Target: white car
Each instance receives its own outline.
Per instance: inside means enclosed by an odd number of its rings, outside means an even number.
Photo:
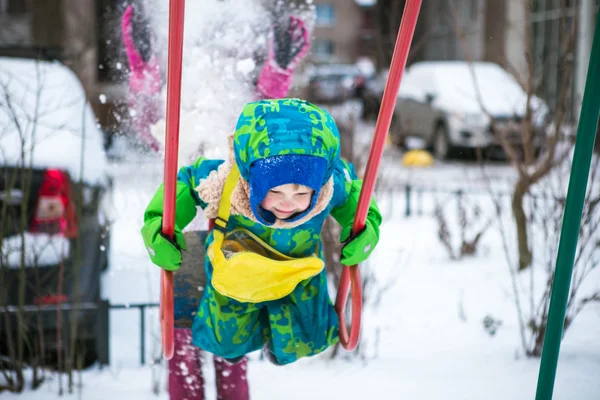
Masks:
[[[402,144],[407,136],[419,137],[433,150],[436,157],[440,159],[447,158],[456,148],[476,148],[501,150],[500,132],[504,132],[509,140],[517,145],[521,140],[521,125],[525,114],[527,95],[512,75],[494,63],[478,62],[448,61],[450,62],[422,62],[416,63],[406,70],[403,76],[396,106],[391,137],[395,143]],[[533,116],[532,120],[535,132],[534,144],[537,151],[542,146],[548,117],[548,107],[540,98],[532,96],[530,103]]]

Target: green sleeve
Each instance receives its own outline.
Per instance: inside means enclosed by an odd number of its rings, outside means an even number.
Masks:
[[[199,157],[192,165],[186,166],[181,168],[177,176],[178,181],[183,183],[188,186],[195,201],[197,205],[203,209],[208,205],[201,199],[200,199],[196,190],[201,180],[206,179],[212,171],[217,170],[220,165],[225,161],[223,160],[217,160],[207,159],[203,157]]]
[[[185,184],[177,180],[176,189],[176,193],[175,206],[176,210],[175,215],[175,225],[180,229],[182,229],[190,223],[196,214],[196,201],[189,187]],[[147,207],[144,214],[144,221],[145,223],[157,217],[162,217],[164,212],[163,208],[164,196],[164,185],[161,184]]]
[[[346,190],[347,196],[345,202],[332,209],[331,214],[333,217],[342,227],[341,241],[345,241],[349,236],[356,212],[362,184],[362,180],[353,180],[346,183]],[[372,199],[369,208],[365,225],[374,230],[378,236],[382,218],[377,205],[374,199]]]
[[[210,160],[200,157],[195,163],[189,166],[182,167],[177,175],[176,190],[176,198],[175,202],[176,206],[175,225],[181,230],[190,223],[196,215],[196,206],[201,206],[203,209],[206,205],[199,197],[195,189],[198,185],[200,180],[204,179],[224,161],[222,160]],[[157,217],[162,217],[163,213],[164,185],[161,184],[149,204],[144,214],[144,221],[145,223]]]

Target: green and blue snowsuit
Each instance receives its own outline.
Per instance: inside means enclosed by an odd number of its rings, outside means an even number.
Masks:
[[[323,211],[297,226],[287,229],[276,229],[243,215],[231,215],[226,230],[230,231],[240,227],[250,231],[279,252],[295,258],[307,257],[313,254],[316,247],[322,250],[320,233],[325,220],[330,214],[345,228],[352,224],[362,181],[357,180],[353,167],[339,158],[339,135],[335,123],[329,114],[307,102],[295,99],[278,100],[264,100],[246,105],[238,121],[234,138],[235,160],[242,178],[252,184],[251,167],[256,161],[284,155],[314,155],[325,160],[323,184],[333,178],[333,195]],[[280,299],[261,303],[243,303],[222,295],[210,285],[213,268],[207,256],[204,263],[207,282],[192,328],[193,342],[196,346],[224,358],[232,359],[262,348],[265,344],[280,364],[288,364],[302,357],[316,355],[338,341],[338,318],[329,296],[325,269],[316,276],[301,282],[291,294]],[[196,205],[205,208],[207,204],[194,189],[225,161],[200,158],[192,165],[184,167],[178,173],[176,229],[182,229],[194,218]],[[367,224],[376,227],[377,236],[381,218],[374,201],[371,202]],[[207,238],[206,249],[212,242],[213,236],[211,232]],[[319,256],[324,258],[321,250]]]

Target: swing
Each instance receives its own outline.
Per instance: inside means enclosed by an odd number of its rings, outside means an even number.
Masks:
[[[204,230],[184,233],[188,250],[182,252],[182,264],[176,272],[161,270],[161,278],[160,313],[163,355],[166,360],[171,359],[174,351],[173,328],[190,328],[193,317],[198,307],[206,281],[203,264],[206,255],[204,245],[208,232]],[[407,0],[397,38],[372,144],[352,229],[353,233],[360,232],[364,226],[391,120],[401,79],[406,63],[422,0]],[[166,130],[164,172],[164,200],[163,233],[173,238],[175,215],[175,196],[179,131],[179,115],[181,87],[183,40],[184,0],[170,0],[169,24]],[[352,351],[357,347],[359,337],[362,309],[362,290],[359,267],[357,265],[343,268],[335,304],[335,309],[339,317],[340,342],[345,350]],[[352,294],[352,316],[349,333],[346,325],[345,308],[351,290]],[[208,228],[212,230],[213,220]]]

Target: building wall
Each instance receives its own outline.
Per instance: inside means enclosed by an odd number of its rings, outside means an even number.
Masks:
[[[68,50],[69,56],[69,60],[67,63],[75,72],[79,77],[86,90],[89,99],[92,104],[96,103],[98,98],[97,94],[98,90],[97,85],[97,43],[96,26],[97,22],[95,10],[95,0],[62,0],[63,4],[64,37],[63,44]]]
[[[328,5],[334,7],[335,18],[332,25],[319,25],[318,18],[313,33],[313,43],[311,55],[311,61],[333,61],[346,63],[355,61],[359,53],[358,43],[360,36],[360,28],[362,24],[362,13],[361,9],[354,0],[317,0],[313,3],[317,6]],[[333,58],[319,56],[315,51],[319,41],[331,41],[334,46]]]
[[[504,1],[485,1],[482,8],[484,29],[484,53],[483,58],[484,60],[502,64],[506,61],[506,53],[505,49],[507,18],[507,3]]]
[[[526,58],[525,17],[525,12],[526,2],[519,0],[506,2],[506,19],[504,49],[506,61],[511,67],[512,73],[523,79],[528,76],[528,70]]]
[[[600,0],[580,0],[580,13],[581,19],[578,26],[578,37],[576,53],[575,80],[575,91],[573,105],[573,112],[576,118],[579,118],[587,76],[591,52],[595,21],[599,12],[600,4]],[[600,143],[598,137],[596,140],[596,147],[600,149]],[[597,134],[600,135],[600,129]]]
[[[426,23],[421,34],[426,36],[427,40],[423,53],[424,60],[482,60],[485,54],[484,31],[485,0],[455,0],[453,4],[455,8],[446,0],[431,0],[423,3],[420,18],[425,18]]]

